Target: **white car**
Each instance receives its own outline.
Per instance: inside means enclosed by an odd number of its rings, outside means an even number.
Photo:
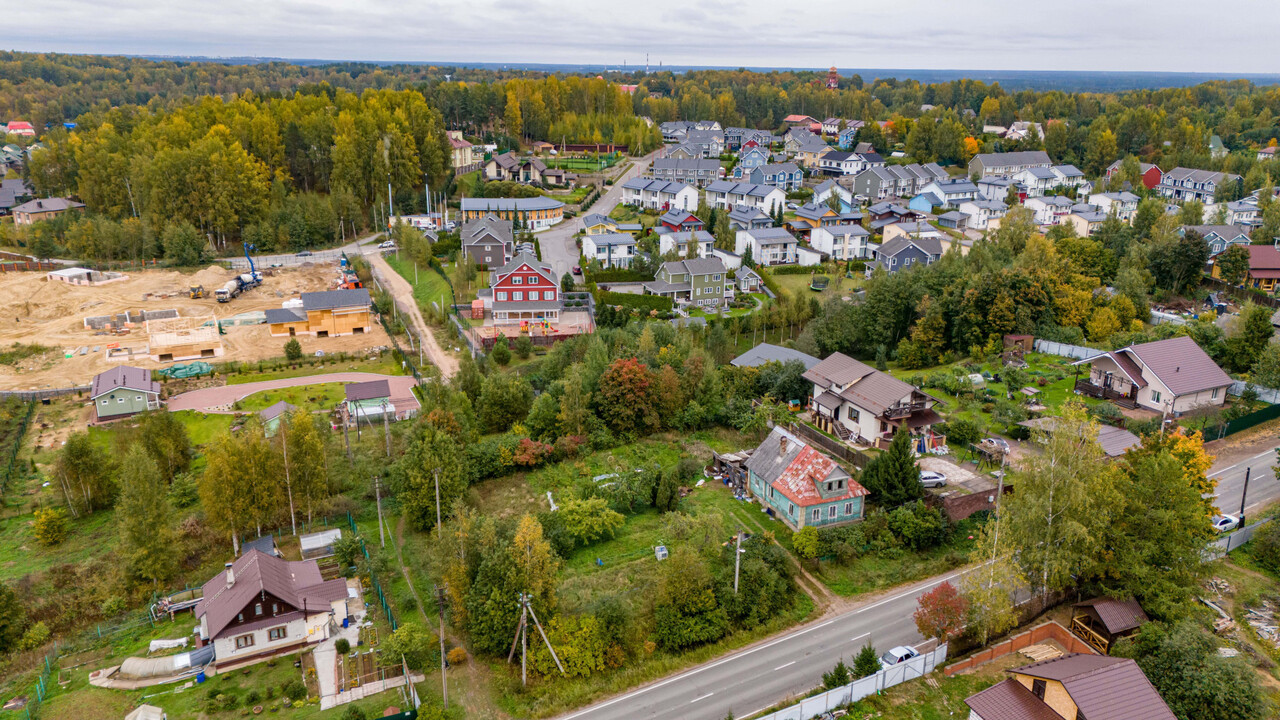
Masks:
[[[923,487],[928,488],[944,487],[946,484],[946,476],[941,473],[933,471],[922,471],[920,474],[920,480]]]
[[[882,668],[887,669],[893,666],[907,661],[919,655],[919,653],[914,647],[908,646],[899,646],[893,648],[881,656],[880,661]]]
[[[388,240],[379,244],[378,247],[380,249],[396,249],[395,241]]]
[[[1240,519],[1238,516],[1228,515],[1217,515],[1212,518],[1211,523],[1215,531],[1219,533],[1231,531],[1239,527]]]

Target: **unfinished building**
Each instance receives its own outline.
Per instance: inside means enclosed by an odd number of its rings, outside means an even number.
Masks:
[[[163,363],[199,359],[208,359],[222,357],[224,350],[216,320],[213,316],[179,317],[145,321],[149,340],[149,353],[152,360]]]
[[[70,267],[48,272],[46,277],[50,280],[63,282],[69,284],[87,286],[105,284],[111,282],[129,280],[128,276],[117,272],[105,272],[79,267]]]

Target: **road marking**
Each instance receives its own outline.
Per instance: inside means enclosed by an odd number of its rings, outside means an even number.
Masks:
[[[776,671],[790,666],[796,664],[797,661],[792,661],[782,665],[775,668],[773,669]]]
[[[729,662],[737,660],[780,643],[795,639],[810,632],[827,626],[839,620],[846,619],[863,612],[900,599],[920,593],[934,586],[961,576],[965,573],[959,571],[925,585],[908,590],[874,604],[779,638],[769,642],[678,675],[636,690],[569,715],[562,716],[557,720],[572,720],[642,694],[651,691]],[[991,561],[987,561],[977,567],[983,567]]]
[[[700,697],[696,698],[689,703],[692,704],[697,702],[703,699],[705,699],[715,694],[713,692]]]
[[[1253,457],[1243,460],[1213,473],[1208,477],[1215,477],[1235,468],[1249,463],[1275,453],[1274,449],[1273,450],[1265,451]]]
[[[863,634],[855,637],[851,639],[851,642],[855,642],[860,639],[865,637],[869,637],[870,633],[865,633]]]

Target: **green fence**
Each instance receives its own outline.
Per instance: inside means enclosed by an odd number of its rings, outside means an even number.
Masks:
[[[1280,417],[1280,404],[1274,404],[1249,414],[1204,430],[1205,439],[1220,439],[1241,431],[1254,427],[1260,424]]]
[[[32,689],[30,698],[24,709],[24,717],[28,720],[36,720],[39,716],[40,709],[49,689],[49,679],[56,664],[56,660],[58,656],[58,644],[55,640],[52,650],[43,658],[43,667]]]
[[[0,481],[0,491],[7,491],[17,466],[17,460],[23,439],[28,429],[36,407],[36,401],[27,404],[27,410],[14,437],[12,445],[8,453],[3,477]]]
[[[388,599],[381,586],[377,577],[370,572],[370,579],[378,598],[378,600],[386,616],[393,631],[398,630],[398,624]],[[362,537],[359,534],[353,516],[348,512],[348,521],[353,533],[360,540],[361,550],[367,561],[371,557]]]

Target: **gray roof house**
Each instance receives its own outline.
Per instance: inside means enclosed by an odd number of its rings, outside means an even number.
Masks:
[[[492,267],[500,266],[508,262],[514,253],[515,247],[513,228],[513,223],[493,215],[486,216],[464,223],[459,230],[462,248],[477,264]]]
[[[655,158],[652,163],[651,173],[654,179],[686,183],[701,187],[723,176],[723,167],[717,159],[675,158]]]
[[[855,480],[834,460],[778,425],[745,461],[750,491],[764,508],[794,530],[809,526],[833,526],[856,522],[863,517],[863,498],[870,493]]]
[[[1184,234],[1188,231],[1195,231],[1202,235],[1210,247],[1210,258],[1215,257],[1223,252],[1231,245],[1236,244],[1246,246],[1250,246],[1252,228],[1241,225],[1186,225],[1179,229],[1179,234]]]
[[[736,230],[753,229],[757,228],[772,227],[774,221],[761,210],[753,206],[735,205],[728,213],[730,224]]]
[[[1050,168],[1053,164],[1046,152],[1038,150],[997,153],[981,153],[974,156],[968,164],[968,176],[974,176],[985,177],[994,175],[1001,176],[1010,176],[1027,169],[1034,167]]]
[[[1195,200],[1205,204],[1215,203],[1217,189],[1229,182],[1241,182],[1241,176],[1235,174],[1215,171],[1176,167],[1163,175],[1162,179],[1155,189],[1160,195],[1179,203]]]
[[[804,365],[805,370],[809,370],[821,361],[817,358],[794,349],[766,343],[760,343],[732,360],[731,364],[738,367],[756,367],[771,362],[785,363],[791,361],[799,361]]]
[[[765,265],[792,264],[797,262],[798,239],[784,228],[770,228],[739,230],[736,235],[734,252],[744,257],[749,247],[754,262]]]
[[[101,421],[118,419],[149,410],[154,410],[160,407],[159,398],[161,391],[160,383],[152,379],[151,370],[121,365],[100,373],[93,378],[89,397],[94,406],[96,420]]]
[[[866,265],[866,275],[869,279],[876,268],[883,268],[887,273],[892,273],[919,265],[928,265],[940,259],[943,253],[941,241],[938,237],[920,237],[898,236],[884,243],[876,253],[876,259]]]
[[[918,435],[932,446],[932,426],[942,420],[933,408],[937,400],[909,384],[841,353],[834,353],[805,372],[803,377],[814,384],[812,406],[819,425],[844,440],[851,440],[864,444],[879,444],[890,439],[899,426],[905,425],[913,435]]]

